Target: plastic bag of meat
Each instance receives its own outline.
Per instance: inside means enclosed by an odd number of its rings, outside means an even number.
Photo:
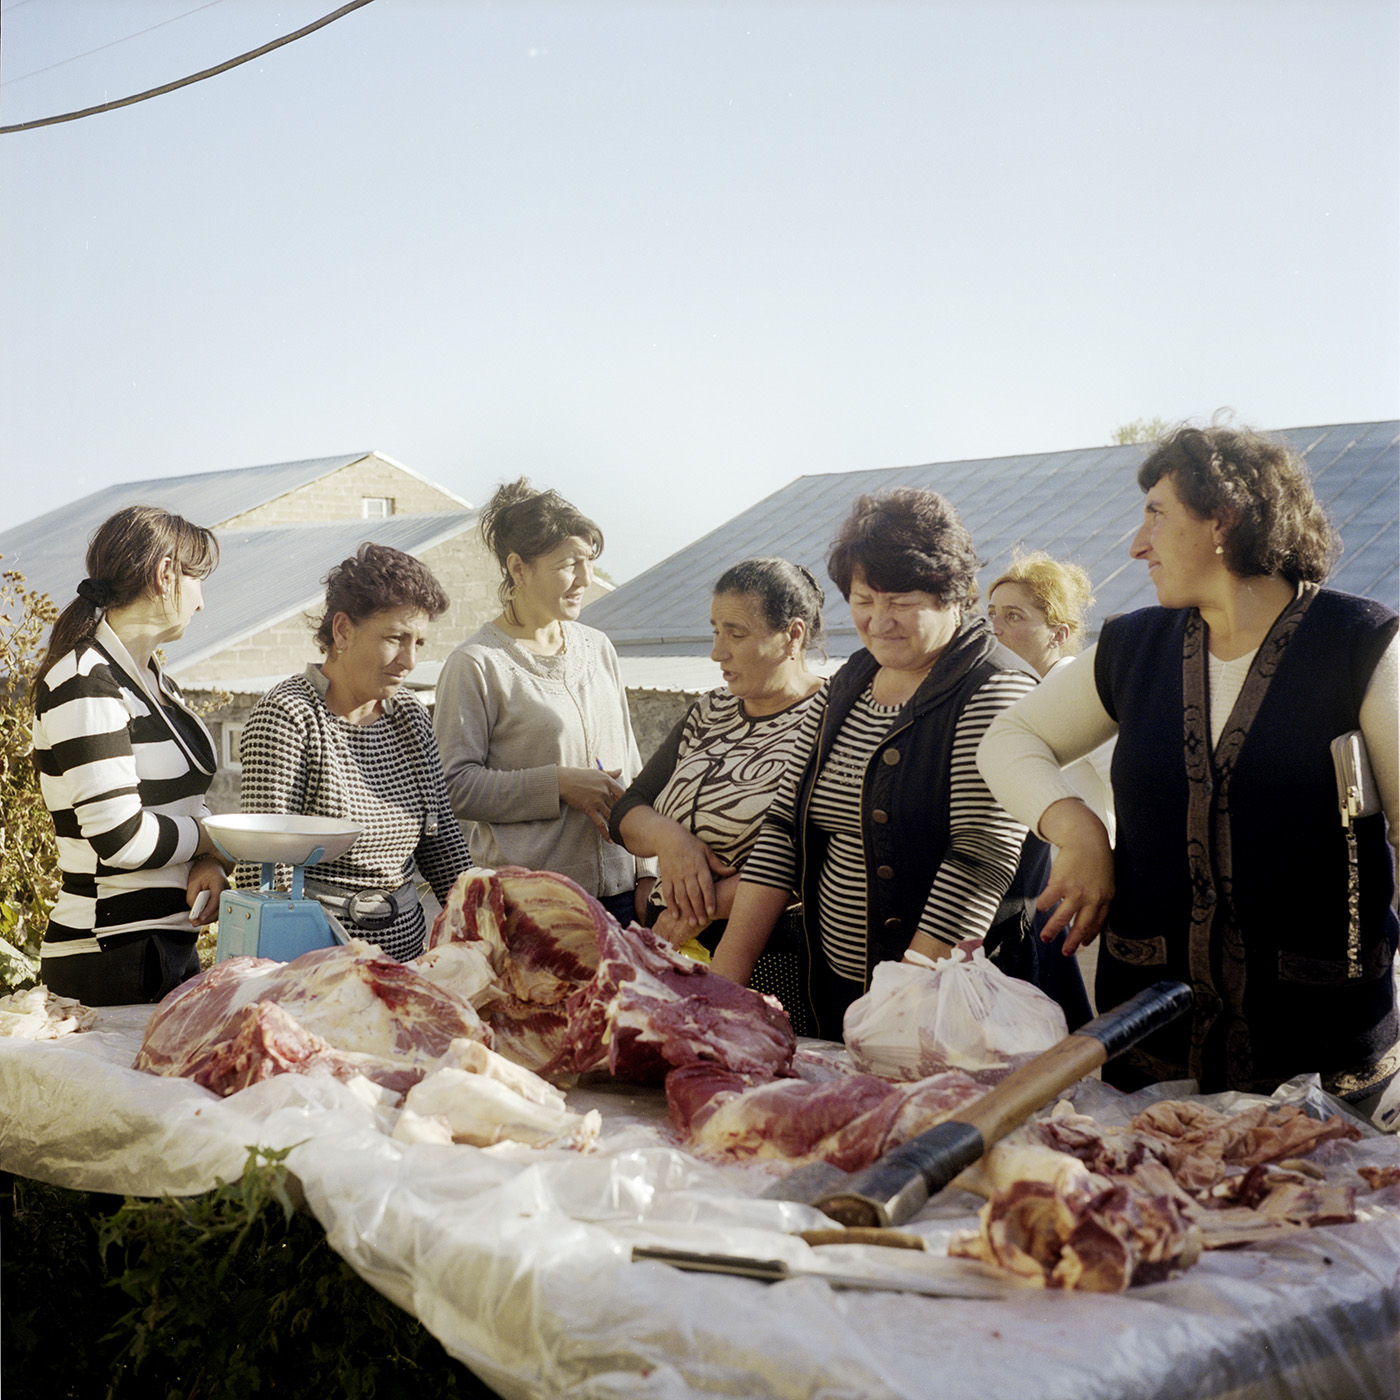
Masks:
[[[985,956],[979,940],[967,940],[948,957],[934,961],[911,952],[905,962],[881,962],[873,973],[870,990],[847,1008],[843,1039],[858,1070],[892,1080],[919,1080],[952,1068],[972,1072],[1010,1068],[1026,1057],[1050,1048],[1069,1033],[1062,1007],[1033,985],[1000,972]]]

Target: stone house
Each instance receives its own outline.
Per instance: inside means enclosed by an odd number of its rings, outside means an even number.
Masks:
[[[477,531],[479,511],[463,499],[377,451],[334,457],[114,485],[37,519],[0,532],[4,568],[22,572],[28,584],[65,606],[81,578],[86,541],[101,522],[125,504],[154,503],[215,530],[222,551],[219,566],[204,585],[204,605],[182,638],[165,649],[166,665],[195,703],[202,704],[221,751],[221,771],[209,795],[214,811],[238,810],[239,735],[251,707],[270,686],[318,657],[311,635],[319,619],[328,569],[369,540],[394,546],[421,559],[442,583],[452,605],[435,623],[411,683],[428,704],[442,661],[458,643],[499,610],[499,570]],[[597,579],[589,598],[601,597],[612,585]]]

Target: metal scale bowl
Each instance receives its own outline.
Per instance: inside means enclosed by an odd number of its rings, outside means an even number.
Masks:
[[[344,932],[315,899],[304,897],[304,867],[337,858],[351,847],[363,830],[360,825],[317,817],[292,814],[238,814],[206,818],[204,825],[218,850],[230,861],[255,862],[262,866],[258,891],[226,889],[220,897],[216,961],[236,956],[254,956],[289,962],[304,952],[346,941]],[[288,892],[274,889],[277,864],[292,866],[291,888]]]

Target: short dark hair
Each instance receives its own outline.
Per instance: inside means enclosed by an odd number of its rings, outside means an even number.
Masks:
[[[778,557],[749,558],[732,566],[721,575],[712,591],[714,595],[734,594],[755,598],[762,621],[773,631],[785,630],[793,620],[801,619],[805,626],[803,648],[824,651],[825,633],[823,618],[824,592],[811,572],[804,567]]]
[[[937,492],[912,488],[897,488],[887,492],[858,497],[830,549],[826,569],[844,597],[849,601],[854,573],[859,569],[870,587],[881,592],[901,593],[921,590],[937,598],[943,607],[969,607],[977,598],[976,573],[980,566],[970,535],[953,506]]]
[[[1317,499],[1304,460],[1285,444],[1246,428],[1182,426],[1160,441],[1138,470],[1138,483],[1145,493],[1164,477],[1169,477],[1179,498],[1197,518],[1218,520],[1224,531],[1224,563],[1232,573],[1244,577],[1277,574],[1293,584],[1303,581],[1323,582],[1341,551],[1340,539]]]
[[[323,653],[329,653],[333,645],[332,624],[336,613],[344,613],[357,626],[374,613],[410,605],[422,610],[432,621],[448,609],[450,601],[441,585],[426,565],[413,556],[392,547],[366,542],[360,546],[356,554],[332,568],[326,578],[325,610],[315,634],[316,643]]]
[[[512,581],[508,566],[509,556],[514,553],[527,563],[553,551],[571,537],[581,537],[591,545],[595,559],[601,554],[604,544],[603,532],[595,523],[553,490],[536,491],[524,476],[498,487],[480,516],[480,528],[485,544],[496,558],[503,574],[497,593],[504,607],[510,604]]]

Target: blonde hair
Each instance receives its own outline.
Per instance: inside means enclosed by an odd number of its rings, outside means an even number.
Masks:
[[[1068,654],[1077,651],[1082,644],[1085,630],[1085,615],[1094,602],[1089,574],[1077,564],[1059,561],[1041,550],[1024,555],[1016,554],[1009,565],[989,587],[988,599],[1002,583],[1014,583],[1026,588],[1051,627],[1066,626],[1069,634],[1062,649]]]

